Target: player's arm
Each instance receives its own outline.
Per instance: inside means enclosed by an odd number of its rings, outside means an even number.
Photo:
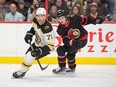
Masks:
[[[63,31],[62,30],[64,29],[60,29],[59,25],[57,30],[58,36],[59,34],[62,38],[62,40],[65,45],[70,46],[70,40],[71,40],[69,36],[68,35],[64,35]]]
[[[54,50],[55,38],[55,36],[53,31],[50,32],[46,33],[42,33],[44,34],[45,44],[42,46],[35,48],[34,55],[31,56],[35,57],[36,55],[39,56],[35,59],[39,59],[51,53],[49,52]]]
[[[38,57],[36,58],[41,58],[51,53],[49,52],[53,50],[54,50],[55,38],[54,32],[52,30],[51,32],[43,33],[44,35],[45,43],[46,44],[40,47],[37,47],[35,50],[35,51],[33,56],[34,58],[36,53]]]
[[[43,32],[45,43],[45,45],[41,47],[39,47],[37,53],[39,53],[38,56],[39,54],[38,58],[40,58],[49,54],[50,54],[50,51],[54,50],[55,38],[55,37],[52,27],[50,28],[49,29],[50,25],[49,27],[47,25],[46,28],[44,31]],[[49,28],[48,30],[47,28],[47,26]]]
[[[55,34],[53,30],[51,25],[49,24],[45,26],[43,30],[42,28],[42,33],[44,37],[45,38],[41,38],[44,39],[43,42],[44,40],[43,44],[44,42],[43,46],[37,47],[35,50],[35,54],[33,56],[34,58],[36,53],[39,59],[40,58],[45,56],[51,53],[49,52],[53,50],[54,50],[55,39],[55,35],[53,34]]]
[[[32,26],[30,30],[28,31],[27,31],[26,35],[24,39],[25,39],[25,42],[29,44],[32,40],[32,38],[35,34],[35,32],[34,28],[37,28],[36,20],[34,19],[32,23]]]
[[[59,28],[61,27],[58,27],[57,32],[62,38],[63,43],[67,46],[73,46],[73,45],[78,43],[74,41],[76,40],[73,40],[77,38],[75,36],[72,40],[71,37],[73,34],[73,32],[71,28],[68,32],[68,35],[63,34],[66,32],[62,33],[64,32],[61,30],[64,30]]]
[[[74,42],[77,40],[71,39],[69,35],[66,36],[63,36],[62,39],[63,39],[63,43],[67,46],[74,46],[72,45],[77,44],[77,42]],[[72,33],[71,31],[70,33]]]
[[[45,43],[46,45],[44,46],[48,49],[46,50],[53,51],[54,50],[55,40],[55,33],[51,24],[49,24],[49,26],[44,27],[46,28],[44,32],[43,31],[44,35]]]
[[[92,19],[88,16],[85,17],[77,16],[76,19],[79,23],[83,25],[92,24],[99,24],[103,23],[104,19],[102,16],[98,16],[98,17]]]

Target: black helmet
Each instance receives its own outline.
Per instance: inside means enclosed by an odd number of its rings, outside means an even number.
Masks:
[[[66,14],[64,10],[58,10],[57,13],[57,17],[66,16]]]

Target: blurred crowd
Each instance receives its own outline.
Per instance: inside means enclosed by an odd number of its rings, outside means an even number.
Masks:
[[[48,20],[53,22],[57,22],[57,15],[56,15],[58,10],[61,9],[65,10],[68,16],[71,16],[78,15],[86,17],[87,16],[90,14],[90,4],[94,2],[97,3],[97,6],[99,14],[103,15],[105,19],[105,21],[116,21],[116,0],[48,0]],[[45,0],[0,0],[0,21],[2,22],[6,21],[4,22],[20,22],[24,21],[31,22],[36,15],[35,16],[36,9],[40,6],[45,6],[43,7],[47,6],[45,4]]]

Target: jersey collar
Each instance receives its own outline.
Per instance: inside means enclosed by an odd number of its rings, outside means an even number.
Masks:
[[[68,27],[70,23],[70,19],[68,17],[67,22],[68,20],[67,24],[63,25],[60,23],[60,25],[63,29],[64,28]]]

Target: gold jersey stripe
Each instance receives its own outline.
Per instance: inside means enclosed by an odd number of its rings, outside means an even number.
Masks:
[[[51,48],[56,48],[53,46],[47,45]]]
[[[34,42],[35,46],[39,47],[43,47],[44,45],[40,43],[37,43],[36,41]]]
[[[51,49],[52,52],[55,48],[55,47],[50,45],[47,46]]]
[[[50,44],[46,44],[53,47],[55,46],[51,44]]]
[[[40,29],[40,33],[44,34],[43,33],[41,27]]]
[[[54,45],[56,43],[52,42],[46,42],[46,44],[49,44]]]
[[[35,26],[36,26],[38,25],[34,22],[31,23]]]

